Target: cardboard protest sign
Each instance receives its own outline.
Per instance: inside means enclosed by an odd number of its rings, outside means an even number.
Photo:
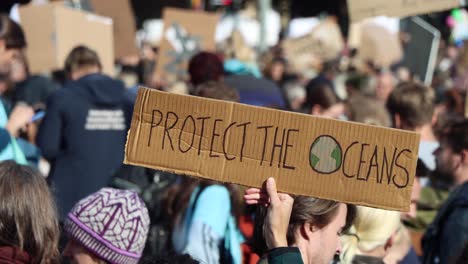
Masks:
[[[325,61],[335,59],[344,47],[344,44],[341,32],[336,22],[329,20],[325,20],[314,27],[312,31],[307,35],[302,37],[290,39],[286,39],[283,44],[285,54],[290,60],[293,66],[297,70],[302,70],[308,68],[311,61],[311,57],[315,57]]]
[[[359,29],[359,40],[358,53],[360,58],[365,61],[370,61],[379,66],[388,67],[397,62],[402,58],[403,53],[401,45],[397,35],[390,32],[384,27],[371,22],[363,22],[358,26],[354,26],[350,35],[354,35],[358,27]]]
[[[114,25],[114,52],[116,58],[120,58],[124,56],[133,55],[138,55],[138,50],[136,44],[136,25],[132,8],[129,0],[89,0],[93,10],[97,14],[112,18]]]
[[[275,177],[280,191],[357,204],[394,210],[408,211],[418,155],[419,137],[416,133],[315,117],[307,115],[197,97],[171,94],[141,87],[138,94],[126,146],[125,163],[157,169],[224,182],[228,182],[257,187],[261,187],[265,179],[271,176]]]
[[[348,8],[351,20],[351,21],[355,22],[369,17],[380,16],[380,15],[396,17],[403,17],[423,14],[450,9],[460,5],[460,0],[440,0],[436,1],[432,0],[394,0],[390,1],[386,0],[374,0],[370,1],[354,0],[347,0]]]
[[[62,3],[51,3],[37,5],[33,4],[20,7],[19,11],[21,22],[28,44],[26,52],[31,73],[40,73],[44,71],[50,71],[62,69],[66,58],[71,50],[78,45],[85,45],[96,51],[100,59],[105,73],[112,75],[114,74],[114,56],[113,33],[113,25],[111,19],[67,7]]]
[[[160,44],[159,55],[156,67],[155,74],[156,79],[160,79],[173,80],[177,77],[186,77],[187,73],[187,64],[192,56],[203,50],[215,50],[215,41],[214,36],[217,23],[219,19],[218,15],[199,11],[193,11],[171,8],[166,8],[163,12],[164,27],[163,34]]]
[[[405,26],[402,30],[410,36],[409,42],[405,44],[404,51],[404,57],[402,64],[407,67],[414,76],[428,86],[432,84],[432,79],[436,63],[440,39],[440,32],[434,27],[419,17],[413,17],[405,20]]]

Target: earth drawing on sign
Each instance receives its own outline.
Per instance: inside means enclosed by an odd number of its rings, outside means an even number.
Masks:
[[[310,164],[313,170],[319,173],[325,174],[329,174],[335,172],[340,168],[342,161],[342,150],[340,144],[332,137],[328,135],[321,135],[315,139],[311,146],[310,151]]]

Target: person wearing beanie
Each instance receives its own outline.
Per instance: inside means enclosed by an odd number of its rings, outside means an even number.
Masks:
[[[150,222],[148,211],[144,203],[135,192],[127,190],[121,190],[110,188],[102,188],[101,190],[86,197],[78,202],[67,216],[64,225],[65,232],[69,235],[70,239],[63,253],[64,257],[70,258],[72,264],[98,264],[102,263],[119,264],[134,264],[138,263],[142,255],[146,241]]]

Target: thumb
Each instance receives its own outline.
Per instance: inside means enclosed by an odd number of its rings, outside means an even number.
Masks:
[[[270,200],[272,204],[276,204],[280,202],[279,196],[277,192],[276,182],[275,181],[273,177],[271,177],[267,179],[266,188],[268,194],[270,198]]]

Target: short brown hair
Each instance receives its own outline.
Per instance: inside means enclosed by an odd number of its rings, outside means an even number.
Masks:
[[[5,14],[0,14],[0,40],[4,40],[5,42],[6,49],[20,49],[26,47],[26,42],[23,30],[17,23],[12,20]]]
[[[358,122],[373,125],[387,127],[391,127],[391,122],[389,114],[384,104],[376,100],[361,94],[357,94],[350,97],[347,103],[347,113],[350,121]]]
[[[28,253],[32,259],[32,263],[39,264],[52,264],[59,263],[59,253],[58,248],[59,232],[58,219],[55,204],[46,182],[44,178],[35,170],[27,166],[19,165],[12,161],[3,161],[0,166],[0,246],[8,246],[18,248]]]
[[[296,240],[295,234],[297,229],[301,227],[302,224],[309,223],[319,228],[323,228],[329,224],[337,215],[340,203],[333,201],[309,197],[303,196],[295,196],[288,229],[287,234],[287,239],[288,245],[294,244]],[[267,248],[263,234],[263,227],[267,209],[262,206],[258,206],[254,229],[254,236],[251,242],[254,251],[260,255],[263,255]],[[354,220],[356,213],[356,207],[353,205],[347,205],[347,209],[346,224],[343,230],[346,231],[350,228]]]
[[[403,82],[394,89],[388,98],[386,106],[393,117],[398,114],[405,124],[413,128],[415,128],[431,122],[435,106],[435,96],[434,91],[430,88],[421,84],[413,82]]]
[[[306,100],[304,103],[303,107],[308,110],[315,106],[315,105],[319,105],[321,108],[326,109],[340,102],[339,99],[333,90],[333,88],[327,83],[323,83],[325,82],[315,85],[311,85],[309,84],[306,88]]]
[[[93,50],[85,46],[77,46],[69,53],[65,61],[65,71],[68,76],[70,76],[72,72],[83,68],[97,66],[100,70],[102,67],[98,54]]]

